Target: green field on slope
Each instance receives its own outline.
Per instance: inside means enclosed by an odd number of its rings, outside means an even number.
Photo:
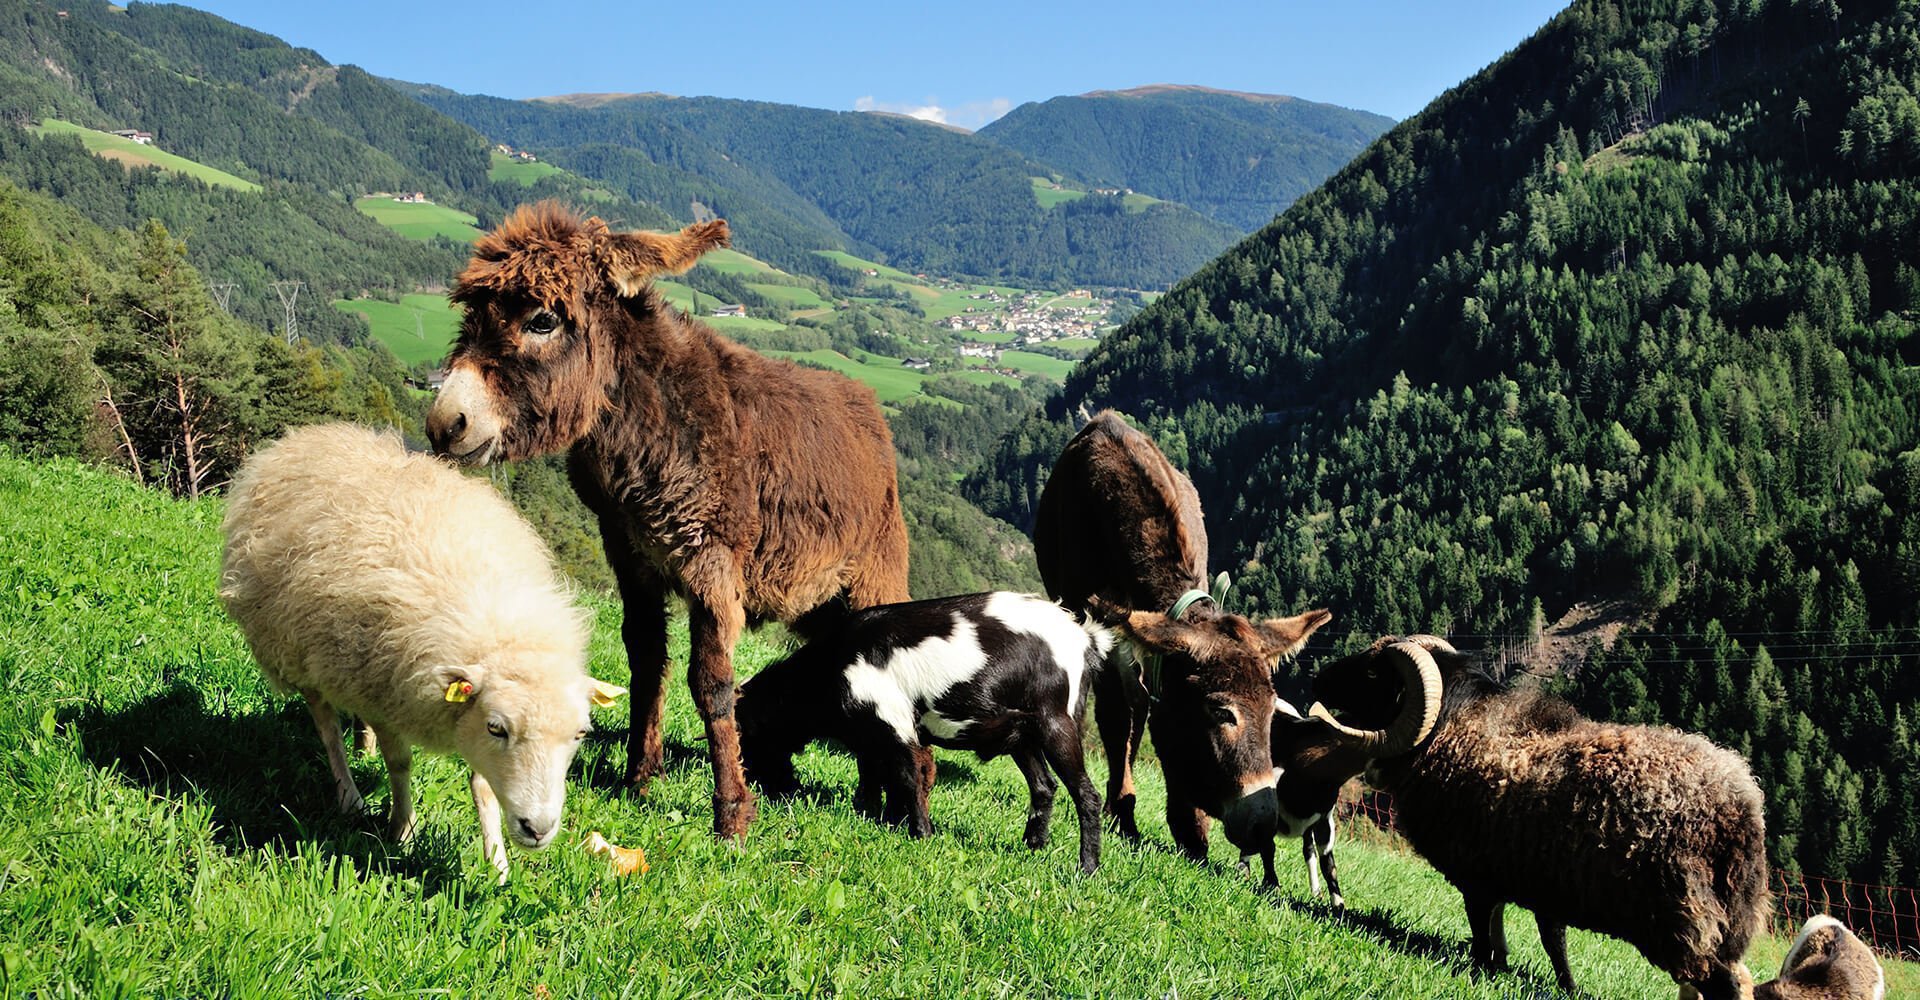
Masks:
[[[259,191],[258,184],[227,172],[166,151],[151,145],[55,119],[47,119],[34,129],[42,134],[75,135],[91,153],[131,166],[148,166],[192,176],[212,186],[223,186],[245,191]]]
[[[361,315],[367,319],[372,336],[387,347],[404,363],[410,366],[422,362],[439,363],[458,334],[461,315],[442,294],[417,293],[402,296],[399,303],[368,299],[335,301],[332,305],[336,309]]]
[[[480,852],[462,764],[423,756],[414,770],[422,830],[405,848],[382,840],[374,823],[331,819],[325,762],[304,708],[269,691],[216,599],[220,500],[179,503],[78,463],[0,459],[0,503],[10,512],[0,554],[0,666],[9,694],[0,704],[0,874],[0,981],[11,996],[487,996],[491,997],[866,996],[1340,997],[1499,998],[1552,995],[1544,958],[1524,913],[1510,918],[1509,937],[1523,976],[1477,981],[1464,972],[1466,928],[1458,896],[1416,858],[1343,842],[1339,865],[1354,915],[1339,921],[1306,895],[1297,852],[1283,844],[1283,888],[1263,895],[1220,840],[1205,867],[1177,856],[1157,816],[1164,798],[1151,761],[1142,767],[1143,846],[1108,839],[1099,873],[1078,875],[1072,806],[1061,796],[1048,849],[1029,853],[1019,841],[1027,794],[1012,762],[941,752],[932,837],[918,842],[856,816],[850,803],[856,774],[847,756],[816,747],[800,761],[808,796],[763,808],[742,845],[717,844],[709,835],[711,782],[698,723],[678,673],[668,688],[667,769],[644,799],[618,792],[625,710],[604,711],[572,774],[564,829],[553,849],[512,855],[513,883],[497,889]],[[1675,989],[1620,943],[1574,931],[1572,966],[1591,996],[1608,1000],[1669,1000]],[[594,674],[624,683],[618,606],[595,599]],[[622,879],[577,846],[589,829],[647,853],[652,870]],[[748,635],[736,657],[745,676],[778,654],[774,637]],[[376,758],[354,760],[359,785],[377,805],[387,796]],[[1909,966],[1893,966],[1889,997],[1919,989]],[[1750,959],[1756,970],[1777,965],[1780,944],[1767,942]],[[675,622],[671,659],[686,662],[685,624]]]
[[[426,241],[438,236],[460,243],[469,243],[481,235],[473,215],[453,208],[431,203],[401,203],[388,196],[376,195],[356,199],[354,204],[357,209],[382,225],[407,238]]]
[[[545,177],[564,172],[559,168],[543,161],[521,161],[494,150],[490,152],[489,179],[498,182],[512,182],[528,188]]]

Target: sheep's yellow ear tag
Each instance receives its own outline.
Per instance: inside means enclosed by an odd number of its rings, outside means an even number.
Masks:
[[[449,684],[444,696],[445,701],[451,703],[460,703],[468,701],[472,695],[474,690],[473,683],[466,681],[456,681]]]
[[[621,696],[627,694],[627,688],[590,678],[590,698],[594,707],[605,708],[613,706]]]

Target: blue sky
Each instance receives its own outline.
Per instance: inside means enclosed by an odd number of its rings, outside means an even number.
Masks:
[[[1483,2],[1207,2],[1113,2],[1096,5],[988,0],[923,8],[914,3],[692,2],[669,3],[431,2],[188,0],[192,5],[316,50],[332,62],[357,64],[377,74],[511,98],[594,91],[646,91],[756,99],[834,109],[879,109],[915,113],[972,128],[1026,101],[1154,83],[1179,83],[1302,97],[1404,118],[1520,42],[1564,6],[1564,0],[1487,0]]]

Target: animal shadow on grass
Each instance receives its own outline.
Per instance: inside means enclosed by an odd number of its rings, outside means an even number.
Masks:
[[[1552,980],[1524,967],[1516,967],[1505,973],[1486,973],[1473,969],[1468,958],[1469,943],[1406,927],[1393,913],[1379,909],[1348,909],[1343,913],[1336,913],[1329,902],[1319,898],[1305,899],[1295,896],[1272,893],[1274,903],[1331,924],[1338,924],[1369,935],[1391,948],[1409,956],[1434,961],[1455,976],[1467,975],[1479,980],[1502,984],[1501,995],[1516,997],[1565,997]]]
[[[383,839],[384,814],[350,820],[337,814],[324,753],[304,704],[296,699],[267,714],[227,714],[209,710],[199,689],[178,681],[163,692],[114,710],[92,705],[69,713],[61,722],[79,733],[86,761],[128,783],[176,800],[199,796],[211,807],[214,841],[231,850],[296,851],[305,843],[348,859],[364,874],[377,872],[420,879],[429,895],[460,879],[463,841],[426,834],[403,847]],[[379,787],[385,771],[377,757],[358,756],[353,762],[356,781],[363,794]]]

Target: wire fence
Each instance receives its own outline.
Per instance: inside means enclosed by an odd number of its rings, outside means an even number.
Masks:
[[[1776,931],[1792,934],[1811,916],[1828,913],[1843,922],[1858,936],[1883,954],[1909,961],[1920,961],[1920,890],[1807,875],[1775,868],[1769,871]],[[1397,813],[1390,795],[1367,791],[1356,798],[1342,798],[1336,817],[1344,823],[1340,835],[1401,851],[1409,847],[1397,830]],[[1369,821],[1364,823],[1349,822],[1357,817]]]

